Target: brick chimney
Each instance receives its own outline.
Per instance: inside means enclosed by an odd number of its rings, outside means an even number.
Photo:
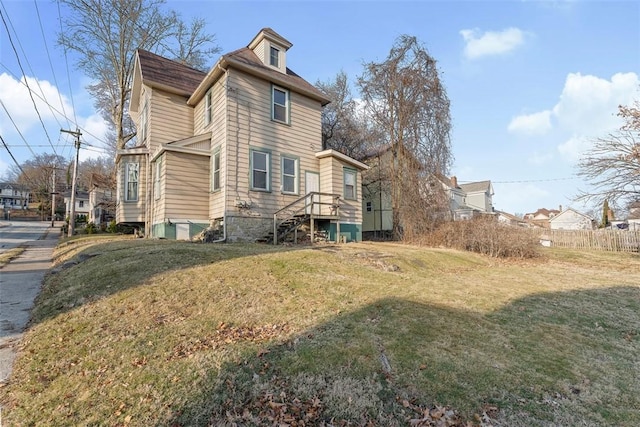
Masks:
[[[457,188],[458,187],[457,178],[456,176],[451,176],[450,180],[453,188]]]

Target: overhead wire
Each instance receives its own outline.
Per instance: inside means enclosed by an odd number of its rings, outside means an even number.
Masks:
[[[105,140],[92,133],[85,128],[79,126],[75,126],[79,129],[83,131],[83,133],[92,137],[96,140],[106,145],[107,144]],[[13,77],[21,84],[25,85],[29,90],[29,87],[20,79],[5,65],[0,63],[0,67],[1,66]],[[37,92],[33,92],[35,96],[39,98],[41,101],[50,105],[48,101],[39,94]],[[51,108],[59,114],[62,115],[65,113],[60,112],[55,106],[51,105]],[[70,119],[66,116],[64,117],[68,120]]]
[[[67,78],[69,86],[69,90],[74,116],[74,120],[73,122],[78,129],[78,123],[72,88],[69,67],[69,62],[67,52],[66,44],[64,41],[64,32],[62,26],[62,16],[60,8],[60,1],[56,0],[57,9],[58,13],[58,20],[60,27],[60,32],[62,43],[65,61]]]
[[[45,33],[38,5],[36,0],[34,0],[34,4],[44,45],[49,64],[51,70],[54,83],[56,88],[60,88],[49,50],[47,40]],[[70,122],[67,117],[64,103],[62,97],[61,92],[57,89],[58,96],[62,110],[63,116],[66,120],[69,127],[71,127]],[[43,94],[44,97],[44,91]]]
[[[35,158],[36,154],[29,143],[28,142],[13,119],[1,98],[0,100],[0,104],[6,113],[11,122],[14,126],[17,132],[24,142],[26,146]]]
[[[19,55],[12,37],[4,15],[1,8],[0,11],[0,17],[5,27],[9,41],[14,53],[19,67],[22,73],[24,82],[28,89],[29,96],[32,102],[48,141],[55,155],[57,155],[57,153],[47,130],[32,93],[32,91],[29,85],[27,77]]]

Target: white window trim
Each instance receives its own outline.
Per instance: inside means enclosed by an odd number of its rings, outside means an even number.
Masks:
[[[134,202],[138,201],[139,197],[139,190],[140,172],[139,163],[135,162],[130,162],[125,164],[125,171],[124,200],[128,202]],[[129,184],[131,183],[129,180],[129,169],[131,165],[136,165],[138,172],[137,180],[135,181],[136,185],[136,198],[130,198],[129,189]]]
[[[299,195],[299,158],[294,156],[282,155],[281,160],[281,192],[284,194]],[[285,160],[292,160],[294,163],[294,175],[286,175],[288,176],[292,176],[294,181],[294,191],[286,191],[284,188],[285,175],[284,164]]]
[[[211,159],[211,192],[215,192],[221,190],[221,171],[222,167],[221,158],[221,150],[218,146],[213,152]],[[215,161],[216,155],[218,158],[218,168],[217,170],[218,174],[218,178],[216,183],[215,176],[216,171],[215,166]]]
[[[346,166],[343,170],[343,188],[344,198],[348,200],[357,200],[357,171],[354,169],[346,168]],[[347,175],[353,175],[354,179],[353,190],[353,197],[347,196],[347,178],[346,180]]]
[[[213,99],[212,89],[210,89],[206,92],[205,96],[204,115],[204,125],[205,127],[209,126],[212,122],[213,117],[212,114],[212,109]]]
[[[273,45],[269,45],[269,57],[268,62],[270,66],[275,68],[280,69],[280,60],[281,54],[280,56],[281,49]],[[276,63],[275,66],[272,62],[272,53],[275,49],[276,53]]]
[[[272,120],[279,123],[288,124],[290,123],[290,93],[287,89],[273,85],[271,91],[271,116]],[[285,106],[284,104],[285,112],[285,120],[280,120],[276,118],[275,111],[276,102],[275,101],[275,90],[285,93]],[[281,104],[276,104],[281,106]]]
[[[271,192],[271,151],[267,150],[255,148],[250,148],[250,189],[255,191]],[[266,155],[266,171],[259,170],[262,172],[266,172],[266,188],[254,187],[254,171],[256,170],[254,166],[254,158],[253,160],[254,153],[258,153]]]

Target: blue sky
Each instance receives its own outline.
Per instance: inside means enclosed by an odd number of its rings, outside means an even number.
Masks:
[[[402,34],[415,35],[437,61],[451,104],[453,124],[452,143],[455,160],[451,172],[461,182],[491,180],[495,189],[494,202],[496,209],[522,214],[541,208],[573,207],[583,211],[588,208],[572,201],[577,192],[589,187],[576,176],[576,162],[593,139],[618,129],[617,106],[640,98],[640,1],[357,1],[239,2],[172,0],[167,3],[187,20],[195,16],[204,17],[224,53],[245,46],[261,28],[269,26],[293,43],[287,58],[289,67],[312,83],[330,80],[343,69],[353,83],[362,72],[363,62],[384,61],[395,39]],[[82,157],[99,156],[104,126],[84,88],[90,81],[74,68],[74,58],[69,56],[68,75],[64,52],[54,43],[59,27],[57,3],[49,0],[0,0],[1,9],[31,88],[56,107],[53,111],[35,96],[43,126],[24,85],[17,81],[23,75],[8,37],[4,22],[0,22],[0,97],[9,113],[0,105],[0,133],[19,163],[31,157],[16,127],[36,152],[55,152],[72,157],[71,137],[58,131],[61,127],[72,128],[74,115],[83,131],[87,149],[82,149]],[[13,161],[4,148],[0,146],[0,176]],[[60,117],[61,103],[70,122]]]

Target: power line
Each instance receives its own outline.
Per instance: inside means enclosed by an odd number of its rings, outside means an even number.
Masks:
[[[8,38],[14,52],[18,64],[24,78],[24,82],[28,89],[29,95],[44,131],[54,153],[57,155],[57,153],[49,135],[41,115],[38,109],[34,97],[33,99],[32,91],[28,84],[27,77],[21,62],[10,32],[3,13],[0,9],[0,16],[7,32]]]
[[[34,157],[37,155],[35,153],[23,135],[6,107],[3,101],[0,98],[0,105],[2,106],[10,120],[14,126],[17,132],[25,143],[25,144],[29,149]]]
[[[51,69],[53,78],[56,88],[59,88],[59,86],[49,50],[39,10],[37,0],[34,0],[34,4],[42,36],[44,45],[49,63],[50,69]],[[63,115],[66,119],[66,113],[63,100],[62,101],[62,96],[59,90],[57,90],[61,107],[64,114]],[[67,118],[67,122],[69,125],[69,121]]]
[[[57,113],[64,116],[66,120],[70,120],[65,114],[59,111],[56,107],[52,105],[44,98],[36,92],[32,93],[37,97],[43,102],[51,106],[52,109]],[[27,85],[17,76],[5,65],[0,63],[0,67],[1,66],[13,77],[21,84],[27,87],[28,90],[30,90],[29,86]],[[101,142],[106,145],[106,141],[88,131],[87,129],[79,126],[76,126],[86,134]]]
[[[60,32],[62,40],[62,44],[64,53],[66,69],[67,79],[68,79],[70,96],[71,101],[74,115],[74,123],[78,128],[78,123],[76,113],[76,111],[72,89],[69,68],[69,63],[67,53],[66,43],[64,41],[64,32],[62,26],[62,18],[60,8],[60,2],[56,0],[58,15],[58,20],[60,27]]]

